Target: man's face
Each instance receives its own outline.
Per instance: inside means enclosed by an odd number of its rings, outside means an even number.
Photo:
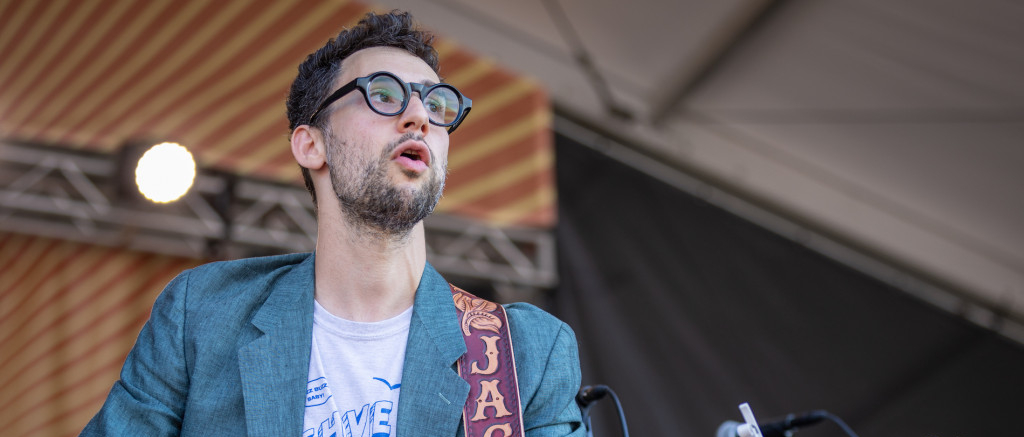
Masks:
[[[418,93],[413,93],[406,110],[400,115],[384,116],[375,113],[367,105],[360,91],[356,90],[335,102],[324,134],[329,169],[333,188],[345,213],[353,220],[387,234],[404,234],[431,212],[440,198],[444,183],[447,164],[448,136],[446,128],[430,124]],[[389,71],[405,82],[436,83],[438,78],[428,65],[418,58],[400,49],[379,47],[360,50],[343,61],[341,75],[335,84],[336,88],[354,79],[379,71]]]

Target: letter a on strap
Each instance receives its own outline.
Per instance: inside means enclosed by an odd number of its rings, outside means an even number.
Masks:
[[[459,375],[470,384],[469,396],[463,410],[464,433],[466,437],[520,437],[524,436],[517,378],[509,325],[505,311],[501,305],[479,298],[450,284],[468,352],[458,360]]]

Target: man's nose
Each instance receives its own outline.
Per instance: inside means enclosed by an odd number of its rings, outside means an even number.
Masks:
[[[430,129],[429,116],[424,105],[419,92],[414,92],[410,95],[410,99],[404,112],[400,116],[400,127],[403,132],[419,130],[422,135],[426,135]]]

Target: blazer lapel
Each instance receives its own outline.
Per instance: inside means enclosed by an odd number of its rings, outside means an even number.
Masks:
[[[457,374],[454,364],[467,351],[454,307],[448,283],[433,267],[427,264],[416,293],[404,365],[401,391],[398,409],[397,436],[402,437],[455,435],[458,430],[463,407],[469,392],[469,385]]]
[[[266,301],[253,317],[252,324],[262,334],[249,343],[241,346],[238,353],[247,428],[250,436],[271,436],[296,435],[301,433],[311,344],[314,278],[313,267],[314,256],[310,255],[306,260],[268,285],[273,288]]]

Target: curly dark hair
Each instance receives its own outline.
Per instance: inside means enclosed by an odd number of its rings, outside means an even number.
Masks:
[[[368,13],[355,27],[342,30],[335,38],[331,39],[322,47],[309,55],[298,67],[298,74],[292,83],[286,103],[290,131],[305,123],[321,103],[333,90],[334,82],[341,73],[341,62],[352,54],[362,49],[374,47],[393,47],[403,49],[421,59],[437,74],[439,69],[437,52],[432,45],[434,38],[432,34],[415,28],[412,16],[407,12],[395,10],[385,14]],[[315,205],[317,200],[309,170],[302,167],[303,178]],[[326,109],[312,125],[324,131],[330,110]]]

